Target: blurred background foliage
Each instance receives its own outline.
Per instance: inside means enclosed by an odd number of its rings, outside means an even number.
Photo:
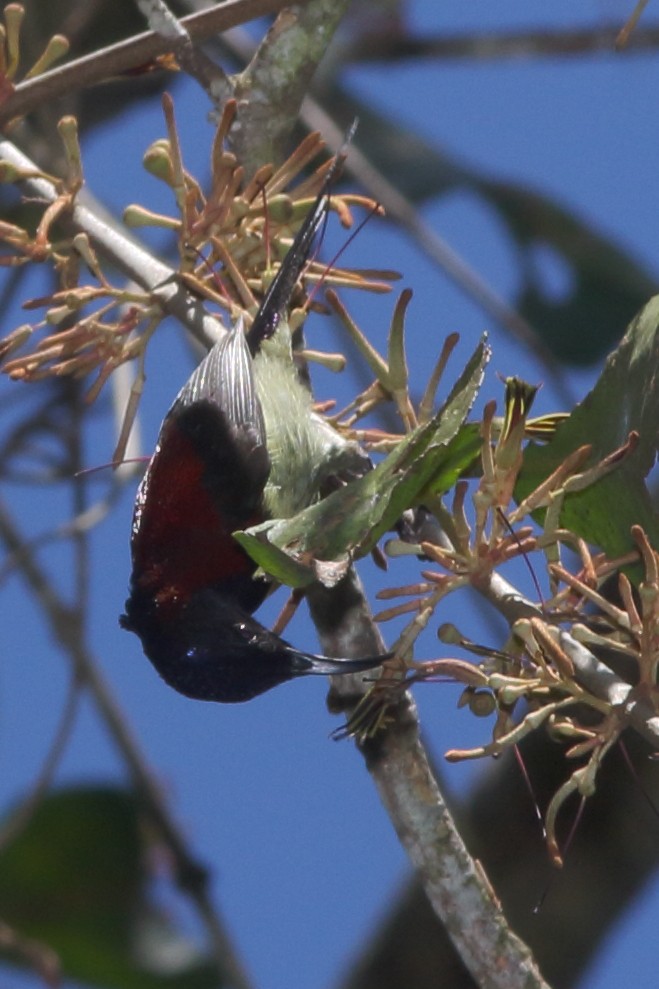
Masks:
[[[354,144],[383,185],[371,191],[418,241],[421,250],[438,260],[433,244],[423,240],[423,208],[459,192],[475,199],[499,220],[497,229],[514,266],[514,292],[505,299],[487,290],[458,264],[445,269],[485,312],[542,362],[551,378],[559,379],[565,368],[594,366],[618,343],[627,324],[657,290],[656,275],[583,216],[549,193],[496,174],[487,161],[468,161],[383,110],[351,84],[351,69],[365,63],[395,66],[429,58],[432,39],[417,36],[404,0],[356,1],[312,89],[315,112],[326,114],[342,132],[356,114],[361,121]],[[182,890],[196,889],[197,902],[207,903],[203,870],[175,855],[139,791],[140,774],[133,765],[126,773],[132,784],[104,782],[47,792],[42,780],[25,779],[26,803],[8,813],[0,847],[0,939],[6,959],[54,985],[58,971],[79,982],[110,987],[200,987],[250,984],[234,958],[222,966],[188,936],[187,925],[165,914],[152,890],[173,876]],[[659,797],[658,786],[641,741],[629,742],[645,792],[634,781],[622,756],[612,759],[574,842],[569,883],[555,884],[538,919],[529,908],[529,889],[542,890],[548,873],[529,795],[514,764],[498,765],[453,807],[475,855],[483,861],[515,929],[529,942],[548,980],[557,988],[574,985],[617,916],[649,880],[658,861],[657,824],[645,796]],[[343,982],[344,989],[468,986],[472,983],[412,879],[404,887]],[[76,382],[48,382],[28,395],[4,389],[0,468],[4,482],[66,482],[82,464],[80,447],[81,389]],[[165,89],[177,94],[178,75],[157,70],[108,81],[41,106],[28,116],[19,133],[21,147],[50,172],[59,170],[56,122],[65,113],[75,113],[80,121],[83,150],[87,134],[100,126],[121,128],[124,116],[139,103],[153,99]],[[53,33],[66,34],[74,59],[145,29],[133,0],[33,0],[22,32],[22,60],[32,65]],[[84,532],[72,532],[72,569],[45,604],[52,635],[67,649],[67,637],[86,634]],[[36,593],[49,596],[48,582],[36,559],[35,532],[17,533],[3,516],[2,535],[10,557],[1,574],[5,581],[21,567]],[[556,786],[563,760],[548,739],[536,736],[524,745],[524,756],[540,805]],[[17,269],[5,271],[0,296],[3,311],[11,311],[24,295],[36,294],[33,273]],[[466,62],[479,62],[483,31],[454,38],[441,38]],[[207,47],[230,70],[240,65],[235,39],[226,38]],[[559,299],[546,290],[545,259],[560,267],[566,288]],[[25,208],[9,187],[0,190],[3,217],[15,220]],[[651,7],[630,46],[657,43]],[[595,16],[573,58],[589,57],[588,34],[600,44],[601,25]],[[545,31],[528,31],[527,58],[541,57]],[[629,11],[623,4],[615,6],[616,24],[607,27],[609,43]],[[216,948],[221,940],[217,918],[207,925]],[[190,13],[192,4],[171,3],[177,14]],[[74,605],[68,604],[63,587],[77,589]],[[120,170],[123,150],[118,136],[116,169]],[[641,374],[629,389],[645,388]],[[25,720],[30,718],[30,697],[25,697]],[[252,35],[260,38],[265,26],[259,22]],[[567,49],[571,29],[561,35]],[[361,166],[349,164],[359,179]],[[50,784],[54,766],[43,777]]]

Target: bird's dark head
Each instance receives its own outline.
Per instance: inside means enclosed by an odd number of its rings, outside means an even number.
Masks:
[[[310,674],[329,676],[358,673],[378,667],[386,657],[372,657],[356,660],[323,657],[296,649],[263,626],[220,590],[208,588],[194,593],[187,602],[172,609],[139,592],[131,594],[120,624],[140,636],[145,653],[164,680],[180,693],[195,699],[222,702],[239,702],[249,700],[293,678]]]
[[[160,605],[152,598],[134,592],[126,603],[126,612],[120,620],[123,627],[136,633],[141,640],[145,654],[165,681],[179,692],[194,699],[227,702],[246,701],[305,671],[295,660],[296,652],[257,622],[234,601],[223,593],[210,588],[197,592],[185,603],[174,609]]]

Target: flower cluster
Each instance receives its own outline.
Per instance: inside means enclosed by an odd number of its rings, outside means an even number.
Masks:
[[[491,741],[472,749],[452,749],[445,755],[453,761],[499,755],[541,726],[566,745],[566,759],[579,763],[550,801],[545,820],[548,848],[555,863],[562,861],[555,820],[570,794],[591,795],[603,758],[632,720],[639,702],[651,712],[659,708],[656,680],[659,657],[659,556],[640,525],[631,530],[637,550],[612,560],[603,552],[592,556],[584,539],[561,525],[561,505],[568,494],[588,488],[616,469],[634,451],[639,438],[632,432],[626,444],[598,462],[586,467],[592,449],[583,447],[566,457],[557,469],[523,499],[517,487],[527,437],[550,437],[563,417],[528,418],[536,389],[515,378],[506,380],[505,415],[497,420],[493,403],[486,407],[480,427],[480,460],[454,485],[450,509],[432,489],[423,493],[423,511],[386,547],[389,557],[413,554],[435,566],[422,570],[420,583],[381,590],[380,599],[404,599],[375,615],[380,622],[411,615],[393,648],[394,657],[384,664],[383,674],[336,736],[369,737],[386,726],[394,704],[412,683],[450,680],[465,686],[459,702],[478,716],[495,715]],[[414,644],[449,594],[468,586],[476,588],[504,614],[510,625],[509,639],[500,649],[474,644],[452,624],[441,625],[438,638],[447,645],[458,646],[478,657],[476,663],[454,657],[421,662],[410,659]],[[529,602],[500,576],[500,566],[520,556],[531,570],[539,601]],[[611,672],[595,658],[602,649],[633,661],[637,672],[610,689]],[[567,545],[581,557],[574,573],[560,562],[560,546]],[[543,561],[551,596],[544,599],[531,559]],[[616,578],[621,606],[612,604],[601,588]],[[643,578],[635,588],[624,570],[642,562]],[[461,428],[465,436],[475,425],[467,423]]]
[[[175,232],[178,258],[171,273],[193,297],[218,306],[229,324],[242,314],[250,322],[298,228],[322,186],[329,161],[306,178],[299,178],[324,147],[318,134],[310,134],[279,169],[266,165],[248,180],[235,156],[224,148],[236,105],[228,103],[213,144],[210,188],[207,194],[184,167],[171,99],[166,95],[163,101],[169,137],[154,144],[145,154],[145,167],[172,189],[177,215],[165,216],[134,204],[126,209],[123,222],[132,227],[151,225],[167,228]],[[65,180],[43,175],[27,175],[1,162],[3,180],[17,182],[32,176],[47,179],[58,191],[55,201],[45,206],[34,231],[7,222],[0,227],[0,239],[7,248],[0,264],[17,265],[35,261],[52,263],[60,286],[49,295],[26,302],[25,309],[45,309],[43,320],[18,327],[0,342],[1,369],[12,378],[31,382],[50,376],[99,374],[87,397],[93,399],[114,369],[125,361],[143,357],[146,346],[166,312],[161,299],[147,288],[113,283],[104,272],[101,258],[86,233],[76,232],[72,213],[83,178],[75,121],[66,117],[60,124],[68,168]],[[388,291],[392,273],[347,270],[313,260],[308,266],[295,300],[300,321],[312,303],[313,287],[319,282],[374,291]],[[371,212],[379,210],[374,201],[355,195],[331,195],[330,205],[346,228],[353,224],[352,207],[360,206]],[[50,330],[29,349],[25,348],[37,330]],[[93,282],[82,282],[83,274],[91,273]]]

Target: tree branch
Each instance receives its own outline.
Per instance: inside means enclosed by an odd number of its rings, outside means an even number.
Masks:
[[[538,989],[546,986],[528,948],[511,931],[482,869],[470,856],[454,823],[420,740],[416,706],[407,694],[392,712],[392,721],[388,727],[362,745],[366,764],[402,844],[412,861],[435,912],[445,926],[454,946],[479,986],[494,989]],[[383,648],[380,634],[371,617],[358,578],[353,572],[331,592],[317,585],[309,593],[310,610],[317,626],[323,649],[328,655],[365,656]],[[335,708],[338,686],[333,685],[329,704]]]
[[[0,108],[0,129],[12,120],[67,93],[85,88],[125,72],[171,50],[172,42],[152,30],[75,60],[18,85],[14,93]],[[187,31],[192,41],[200,41],[250,20],[280,11],[291,0],[225,0],[221,4],[181,19],[181,24]]]
[[[296,124],[300,108],[313,76],[329,45],[333,35],[349,5],[349,0],[313,0],[305,5],[297,4],[282,12],[258,48],[244,72],[235,78],[235,96],[238,101],[239,111],[231,136],[235,152],[250,176],[263,163],[278,161],[285,157],[285,146]]]
[[[461,59],[484,60],[502,59],[529,60],[541,57],[568,57],[601,54],[615,55],[620,24],[607,26],[563,31],[518,31],[496,34],[483,34],[473,33],[449,36],[420,36],[398,32],[383,32],[374,36],[360,36],[346,48],[347,60],[354,62],[391,62],[410,59],[433,59],[440,60]],[[659,45],[659,25],[649,25],[635,29],[629,38],[623,53],[636,53],[656,50]]]
[[[199,83],[220,111],[222,102],[230,96],[230,86],[223,70],[211,60],[199,44],[195,44],[189,32],[168,8],[164,0],[136,0],[138,7],[147,20],[149,27],[169,42],[172,51],[180,68]]]
[[[417,871],[424,890],[466,967],[478,985],[484,989],[536,989],[547,987],[529,949],[509,928],[498,901],[481,866],[469,854],[441,793],[420,740],[416,708],[410,699],[396,709],[394,722],[363,746],[367,767],[373,776],[382,801],[390,816],[400,839]]]

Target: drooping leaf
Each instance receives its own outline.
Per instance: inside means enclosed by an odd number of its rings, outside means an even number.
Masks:
[[[383,534],[391,528],[406,509],[414,505],[421,494],[429,489],[437,496],[447,490],[463,470],[472,463],[480,446],[477,430],[463,426],[481,383],[489,351],[483,340],[478,346],[443,407],[432,420],[410,433],[384,461],[367,474],[290,519],[272,521],[234,535],[249,554],[262,568],[282,582],[299,588],[317,579],[329,586],[342,577],[349,562],[370,552]],[[339,566],[327,569],[326,562],[336,562]]]
[[[593,444],[591,465],[624,444],[631,430],[638,432],[640,438],[637,448],[618,468],[585,490],[566,497],[561,514],[561,524],[614,557],[635,547],[629,532],[633,523],[642,525],[655,545],[659,545],[659,522],[653,509],[644,480],[655,462],[659,448],[659,296],[655,296],[631,323],[619,347],[611,354],[595,387],[558,428],[552,440],[544,446],[532,445],[526,450],[516,496],[524,497],[555,469],[569,453],[585,443]]]
[[[93,985],[123,989],[221,989],[226,983],[216,964],[188,938],[179,933],[149,897],[148,837],[135,794],[109,786],[68,789],[52,794],[41,803],[25,828],[0,853],[0,917],[21,935],[39,941],[57,952],[65,976]],[[4,953],[0,956],[19,964],[24,960]]]
[[[354,142],[373,165],[410,201],[417,204],[461,190],[471,193],[497,212],[517,250],[519,291],[511,303],[539,334],[543,343],[561,362],[587,366],[602,357],[620,339],[622,329],[657,288],[657,282],[635,259],[563,204],[527,186],[500,181],[481,168],[467,164],[435,146],[397,120],[391,120],[342,88],[332,89],[332,111],[347,123],[356,116],[361,120]],[[565,293],[558,298],[551,295],[543,275],[542,252],[551,254],[564,269]]]
[[[480,178],[474,185],[500,215],[519,250],[521,287],[514,301],[515,307],[540,334],[545,345],[561,362],[577,365],[588,365],[600,358],[619,341],[623,329],[642,305],[657,289],[657,282],[627,253],[564,205],[527,187]],[[553,299],[542,276],[539,255],[542,250],[551,252],[565,269],[565,295]]]

